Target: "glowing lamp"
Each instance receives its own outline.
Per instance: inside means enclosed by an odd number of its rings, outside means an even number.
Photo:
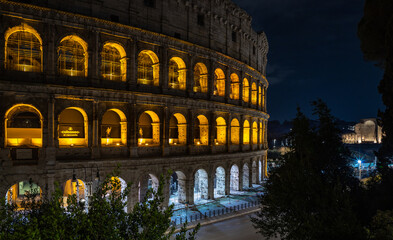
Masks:
[[[116,146],[120,146],[120,143],[116,143]]]
[[[360,160],[357,161],[359,165],[360,164],[363,162]]]

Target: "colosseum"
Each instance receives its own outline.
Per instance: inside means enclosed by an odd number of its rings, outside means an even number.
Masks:
[[[266,111],[266,94],[268,83],[265,74],[268,46],[264,32],[258,33],[252,29],[250,16],[230,0],[69,0],[65,2],[58,0],[24,0],[16,1],[0,0],[0,46],[5,49],[0,51],[0,113],[2,124],[0,131],[0,196],[18,203],[28,189],[35,188],[43,194],[54,192],[56,181],[64,191],[64,198],[77,191],[80,198],[87,201],[95,183],[120,166],[119,181],[133,183],[128,200],[128,209],[144,197],[147,189],[156,187],[160,175],[172,171],[173,175],[165,185],[166,204],[190,204],[207,199],[215,199],[250,187],[261,182],[266,175],[266,127],[269,116]]]

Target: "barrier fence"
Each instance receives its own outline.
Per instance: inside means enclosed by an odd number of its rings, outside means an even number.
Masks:
[[[171,218],[171,222],[173,226],[180,225],[186,222],[190,223],[206,219],[213,217],[220,216],[232,213],[238,211],[257,206],[259,205],[259,201],[251,201],[253,202],[243,203],[235,206],[219,208],[214,210],[210,210],[203,213],[191,214],[186,214],[186,216],[174,217]]]

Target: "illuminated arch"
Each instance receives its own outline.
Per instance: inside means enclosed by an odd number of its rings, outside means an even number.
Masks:
[[[88,147],[88,117],[86,113],[83,109],[76,107],[69,107],[64,110],[59,114],[58,119],[59,124],[58,129],[59,148],[76,147]]]
[[[233,165],[232,165],[230,173],[230,191],[239,191],[239,167],[235,164]]]
[[[159,64],[159,60],[157,56],[153,51],[148,50],[144,50],[139,53],[138,58],[138,67],[137,78],[138,84],[142,84],[155,86],[159,86],[159,71],[160,67]]]
[[[252,131],[253,135],[252,144],[258,144],[258,126],[256,122],[254,121],[252,125],[252,129],[253,133]]]
[[[220,166],[216,168],[214,180],[214,198],[217,198],[225,196],[225,169],[222,167]]]
[[[75,195],[77,201],[85,202],[87,205],[88,195],[88,190],[86,187],[85,183],[81,179],[77,179],[74,173],[73,179],[70,179],[65,182],[63,186],[63,206],[67,208],[68,204],[67,201],[70,196]]]
[[[249,92],[250,88],[249,87],[249,83],[246,77],[245,79],[244,77],[243,82],[243,101],[245,102],[249,102]]]
[[[199,115],[196,122],[197,122],[194,127],[194,144],[199,145],[208,145],[209,132],[209,128],[208,119],[203,115]]]
[[[252,92],[251,99],[251,103],[255,105],[257,104],[257,89],[256,84],[254,81],[252,84]]]
[[[6,199],[7,203],[16,205],[16,209],[17,211],[24,210],[22,206],[22,202],[24,201],[28,201],[28,196],[29,198],[33,197],[35,202],[39,202],[41,200],[42,196],[42,190],[39,185],[31,181],[32,180],[28,181],[25,180],[17,183],[11,186],[8,190],[6,194]]]
[[[178,144],[183,145],[187,144],[187,123],[186,119],[183,114],[177,113],[176,113],[172,115],[172,116],[169,123],[169,144],[172,145],[176,145]]]
[[[188,202],[187,201],[186,195],[187,197],[186,188],[186,181],[187,179],[185,174],[181,171],[174,171],[170,178],[169,191],[170,195],[169,200],[169,205],[174,204],[176,208],[176,206],[180,206],[184,207],[183,203],[184,204]]]
[[[160,143],[160,120],[158,116],[155,112],[151,111],[144,111],[140,116],[138,122],[138,145],[141,146],[146,146],[159,145]]]
[[[172,57],[169,62],[169,71],[168,84],[169,88],[176,89],[185,90],[186,88],[186,73],[187,71],[186,66],[184,62],[181,58],[177,57]]]
[[[159,185],[159,181],[157,177],[153,174],[144,174],[140,177],[138,185],[138,199],[140,203],[146,199],[144,198],[151,199],[154,197],[153,195],[147,196],[147,191],[151,189],[154,192],[152,193],[156,193],[158,189]]]
[[[17,104],[6,111],[5,116],[5,147],[42,147],[42,137],[43,119],[42,115],[38,109],[31,105],[27,104]]]
[[[125,114],[121,111],[117,109],[110,109],[104,114],[102,118],[101,129],[101,142],[102,146],[126,146],[127,142],[127,120]]]
[[[119,43],[107,42],[103,47],[101,54],[102,63],[101,64],[101,73],[103,78],[107,80],[120,81],[126,81],[126,70],[127,68],[126,53],[123,47]]]
[[[250,142],[250,125],[248,120],[245,120],[243,124],[243,144],[249,144]]]
[[[231,122],[231,144],[233,144],[238,145],[240,142],[240,126],[239,122],[235,117]]]
[[[208,74],[207,67],[202,63],[197,63],[194,68],[194,85],[193,89],[195,93],[196,92],[207,93],[208,85]]]
[[[230,97],[231,99],[238,100],[240,95],[239,86],[240,84],[238,75],[234,73],[232,73],[230,77],[231,79],[231,90]]]
[[[5,68],[11,70],[30,72],[43,72],[43,55],[42,40],[39,34],[35,29],[28,25],[23,22],[21,25],[10,28],[6,31],[5,36]]]
[[[60,42],[58,49],[58,65],[59,73],[63,75],[85,77],[87,77],[88,71],[88,46],[86,42],[79,37],[75,35],[71,35],[63,38]]]
[[[194,179],[194,201],[197,202],[200,200],[204,199],[205,200],[209,198],[208,193],[208,176],[207,172],[203,169],[199,169],[199,170],[195,172]]]
[[[215,144],[218,145],[222,145],[226,144],[226,122],[224,118],[220,117],[219,116],[216,120],[216,133]]]
[[[217,68],[214,73],[214,78],[213,85],[214,89],[213,94],[215,95],[224,97],[225,95],[225,75],[222,69],[218,68]]]

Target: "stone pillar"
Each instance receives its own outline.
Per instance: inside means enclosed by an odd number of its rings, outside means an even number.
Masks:
[[[214,178],[216,177],[216,173],[213,168],[213,170],[210,171],[211,173],[212,174],[208,174],[208,199],[214,199]]]
[[[160,136],[160,142],[162,149],[162,155],[165,156],[169,155],[169,122],[170,120],[169,111],[168,107],[164,107],[164,109],[162,119],[162,125],[163,125],[162,129],[162,133]]]
[[[188,203],[188,204],[193,205],[194,203],[194,176],[190,176],[185,182],[186,187],[185,189],[186,195],[186,199]]]
[[[227,126],[227,142],[226,140],[227,148],[227,152],[230,152],[231,138],[231,125],[232,113],[229,113],[228,116],[227,120],[226,118]]]
[[[138,123],[137,109],[136,104],[132,104],[131,111],[132,116],[128,118],[129,125],[128,136],[127,138],[129,143],[130,151],[130,157],[133,158],[137,158],[138,156],[138,126],[137,121]]]
[[[168,48],[165,46],[161,48],[161,66],[160,71],[161,69],[160,80],[161,78],[160,86],[163,91],[164,92],[168,90],[169,66],[168,52]]]
[[[190,60],[186,62],[189,64],[188,67],[189,70],[187,76],[187,85],[186,89],[187,89],[188,96],[192,96],[194,92],[193,90],[194,84],[194,72],[195,62],[195,58],[194,56],[189,56],[188,59]]]
[[[217,124],[216,119],[216,114],[213,112],[212,111],[210,115],[211,115],[209,124],[210,128],[209,135],[209,145],[211,149],[212,154],[213,152],[214,147],[214,143],[215,135],[217,130],[216,128]]]
[[[213,65],[214,60],[212,59],[209,64],[208,68],[210,71],[209,70],[208,87],[208,99],[211,99],[213,97],[213,93],[215,92],[213,92],[214,86],[213,87],[214,77],[214,63]]]
[[[45,149],[46,153],[46,164],[49,165],[54,165],[56,160],[55,136],[55,124],[54,107],[55,101],[52,95],[49,99],[48,106],[47,127],[47,135],[46,133],[47,144],[42,145],[47,147]]]
[[[89,142],[91,138],[92,144],[92,158],[95,159],[100,158],[100,143],[99,138],[100,140],[99,131],[99,126],[101,121],[97,118],[99,118],[98,110],[99,106],[98,102],[94,101],[93,104],[92,124],[91,132],[90,130],[89,132],[91,137],[89,140]]]
[[[240,78],[239,81],[239,105],[242,105],[243,101],[243,79],[245,78],[244,73],[244,71],[241,71],[239,78]]]
[[[253,170],[252,172],[253,168],[252,161],[249,161],[249,176],[248,180],[249,178],[248,187],[251,188],[252,186],[252,185],[253,181],[252,183],[253,178],[254,174],[253,176]]]
[[[91,42],[90,40],[91,46],[88,46],[89,50],[88,49],[89,55],[89,66],[88,64],[89,70],[89,74],[88,75],[92,78],[93,84],[94,85],[99,83],[100,75],[99,76],[100,68],[100,52],[101,54],[99,32],[93,30],[92,33]]]
[[[194,144],[194,137],[195,139],[194,133],[195,117],[193,112],[192,109],[188,109],[188,119],[187,136],[187,142],[188,150],[189,154],[191,152],[191,148]]]
[[[243,177],[244,173],[243,169],[244,171],[243,167],[244,165],[242,161],[239,166],[239,191],[242,191],[243,189]]]
[[[227,68],[225,72],[226,77],[225,82],[225,102],[228,103],[230,99],[231,87],[231,79],[230,77],[231,73],[229,68]]]
[[[230,195],[230,180],[231,170],[231,166],[228,166],[228,167],[225,172],[225,195]]]
[[[128,46],[126,51],[128,52],[127,63],[127,74],[126,81],[128,84],[128,89],[132,91],[136,89],[137,83],[137,65],[138,65],[137,61],[138,55],[137,50],[137,46],[136,41],[132,41],[131,39],[127,41]]]
[[[243,149],[244,143],[243,134],[244,136],[244,115],[241,115],[239,121],[240,121],[239,126],[240,124],[239,131],[239,139],[240,149]]]
[[[57,55],[55,39],[55,34],[54,25],[52,24],[47,24],[46,27],[48,27],[48,33],[46,37],[47,42],[46,46],[43,46],[44,51],[43,52],[43,67],[44,71],[47,75],[51,75],[54,76],[56,72],[57,59]]]

